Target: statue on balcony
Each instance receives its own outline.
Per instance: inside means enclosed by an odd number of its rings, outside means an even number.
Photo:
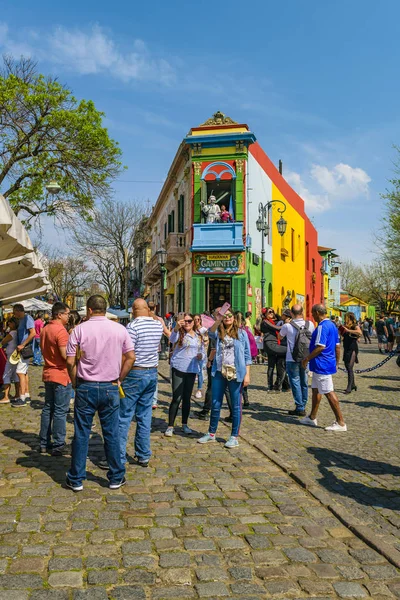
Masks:
[[[214,223],[220,221],[220,215],[221,211],[219,206],[217,203],[216,198],[212,193],[208,199],[208,203],[206,204],[202,200],[200,203],[201,209],[206,217],[206,223]]]

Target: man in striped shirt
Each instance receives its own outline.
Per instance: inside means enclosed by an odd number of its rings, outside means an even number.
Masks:
[[[147,303],[142,299],[137,299],[133,304],[132,310],[134,318],[132,322],[127,325],[127,331],[132,341],[136,357],[134,365],[124,381],[123,388],[125,396],[120,402],[120,417],[119,426],[120,446],[122,463],[126,464],[126,449],[129,430],[132,419],[135,414],[137,424],[135,438],[135,463],[143,467],[147,467],[151,456],[150,439],[152,412],[152,402],[157,383],[158,351],[164,327],[162,319],[154,318],[150,315]]]

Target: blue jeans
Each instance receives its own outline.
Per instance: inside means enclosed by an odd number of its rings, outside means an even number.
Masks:
[[[291,362],[286,362],[286,369],[291,387],[296,407],[299,410],[305,410],[308,399],[308,388],[307,371],[301,365],[301,363]]]
[[[120,403],[119,392],[117,383],[106,382],[102,383],[79,380],[76,390],[74,412],[74,427],[75,431],[72,446],[72,455],[71,466],[67,476],[73,484],[80,485],[86,477],[86,463],[89,441],[94,414],[98,411],[102,429],[105,453],[109,468],[107,475],[110,483],[118,483],[124,478],[125,469],[121,462],[119,444],[119,409]]]
[[[69,384],[65,386],[54,382],[45,382],[45,402],[41,416],[40,439],[40,446],[49,448],[51,445],[51,438],[53,438],[53,448],[61,447],[65,444],[66,432],[66,421],[70,403],[72,386]]]
[[[157,404],[158,402],[158,379],[157,377],[156,384],[156,385],[153,397],[153,404]]]
[[[238,437],[241,420],[242,411],[241,402],[241,390],[243,383],[235,380],[227,381],[218,370],[213,377],[212,382],[212,405],[209,432],[212,433],[216,433],[218,425],[222,403],[226,387],[228,387],[231,396],[232,412],[232,431],[231,435]]]
[[[198,390],[202,390],[203,385],[204,381],[204,370],[203,372],[204,365],[204,361],[200,361],[199,365],[198,382]]]
[[[40,346],[40,338],[33,338],[32,342],[33,360],[33,365],[40,366],[43,364],[43,359]]]
[[[120,407],[119,430],[120,455],[122,464],[126,464],[126,450],[130,425],[134,414],[136,419],[136,428],[134,445],[136,457],[140,460],[147,461],[151,457],[150,440],[152,413],[152,404],[157,382],[157,367],[149,369],[137,370],[134,369],[130,371],[123,383],[123,389],[125,394],[125,398],[121,398]]]

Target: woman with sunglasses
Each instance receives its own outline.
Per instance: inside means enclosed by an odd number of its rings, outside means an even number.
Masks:
[[[185,313],[182,318],[178,320],[175,327],[170,336],[170,342],[173,346],[173,349],[170,362],[172,374],[172,389],[173,397],[170,405],[168,427],[164,434],[170,438],[174,433],[174,425],[180,404],[182,403],[182,429],[185,434],[191,434],[192,430],[188,426],[188,420],[190,412],[191,398],[196,376],[199,372],[200,366],[205,358],[205,354],[203,336],[194,328],[194,319],[193,315],[189,313]]]
[[[217,314],[215,323],[209,330],[209,336],[216,340],[216,352],[212,367],[212,405],[209,432],[199,439],[198,443],[214,442],[219,420],[222,402],[226,387],[228,387],[230,393],[232,406],[232,427],[231,436],[224,446],[228,448],[233,448],[239,445],[238,438],[241,419],[241,393],[242,387],[247,387],[250,382],[250,367],[252,363],[249,340],[246,332],[240,329],[232,311],[228,310],[223,316]]]

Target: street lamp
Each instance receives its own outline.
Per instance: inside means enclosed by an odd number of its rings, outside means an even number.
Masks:
[[[164,282],[165,274],[167,270],[165,266],[167,259],[167,253],[164,248],[160,248],[156,253],[161,275],[160,286],[160,316],[164,319],[165,307],[164,303],[165,299],[164,291],[165,293]],[[161,342],[161,346],[160,359],[167,359],[168,356],[166,351],[165,344],[165,337],[166,336],[162,335]]]
[[[45,186],[47,191],[51,194],[58,194],[61,190],[61,186],[54,180],[52,180]]]
[[[259,215],[256,224],[257,230],[262,233],[261,242],[262,240],[261,251],[261,289],[262,307],[264,307],[266,302],[265,295],[265,281],[266,283],[265,274],[265,243],[264,238],[268,235],[270,228],[268,221],[268,216],[269,210],[274,203],[282,204],[283,208],[279,208],[277,209],[280,214],[280,218],[276,223],[279,235],[283,236],[286,231],[287,222],[282,216],[286,209],[286,204],[280,200],[272,200],[264,205],[260,202],[259,207]]]

